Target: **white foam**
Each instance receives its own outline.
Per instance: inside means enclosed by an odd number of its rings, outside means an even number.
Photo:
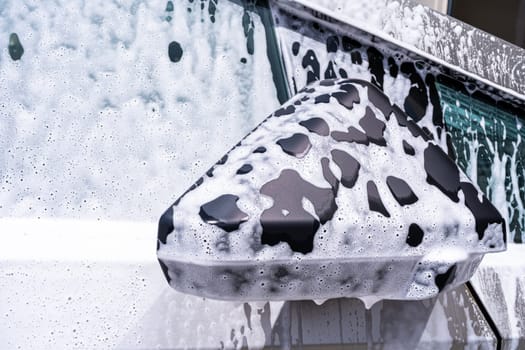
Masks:
[[[450,278],[457,283],[468,279],[479,262],[480,254],[504,250],[501,224],[492,224],[487,228],[483,240],[479,241],[474,216],[466,205],[463,193],[459,191],[459,202],[454,202],[435,186],[427,182],[424,153],[429,144],[420,137],[413,137],[407,128],[399,126],[395,115],[386,116],[368,100],[368,88],[354,83],[361,100],[350,111],[333,99],[331,103],[314,104],[315,96],[333,92],[338,87],[314,85],[315,93],[300,93],[284,105],[289,107],[307,95],[310,99],[295,107],[295,113],[278,117],[270,118],[231,151],[225,164],[216,166],[211,178],[205,176],[202,184],[185,195],[174,208],[173,220],[175,231],[168,235],[166,244],[161,244],[158,253],[160,259],[167,262],[193,261],[202,266],[230,266],[262,267],[261,275],[271,275],[274,268],[296,260],[308,267],[319,280],[302,281],[294,287],[290,276],[286,282],[280,282],[283,290],[279,297],[286,299],[305,297],[323,299],[336,296],[367,296],[417,299],[433,297],[439,292],[434,280],[441,274],[448,274],[453,266],[458,272]],[[313,250],[306,254],[295,252],[286,241],[275,245],[261,245],[262,226],[260,220],[262,212],[273,206],[273,198],[260,193],[261,186],[278,177],[284,169],[295,169],[306,182],[321,188],[331,188],[322,172],[320,158],[329,157],[332,149],[338,149],[352,155],[360,164],[358,180],[352,188],[340,186],[335,200],[338,207],[333,218],[319,228],[313,240]],[[368,145],[335,141],[331,136],[321,136],[310,132],[298,123],[314,116],[325,120],[331,130],[344,132],[351,126],[365,132],[359,123],[367,107],[372,109],[379,120],[386,124],[384,135],[387,145],[383,147],[372,143]],[[235,231],[227,233],[219,227],[205,223],[199,214],[202,205],[224,194],[239,196],[238,207],[249,216]],[[313,148],[303,157],[299,158],[285,153],[276,142],[297,133],[307,134]],[[402,206],[395,199],[386,183],[386,176],[393,176],[405,180],[419,199],[414,203]],[[376,184],[383,203],[391,216],[387,217],[369,209],[366,184],[370,179]],[[406,243],[409,226],[415,222],[425,232],[422,242],[414,248]],[[358,273],[359,279],[347,285],[358,289],[358,293],[344,290],[334,291],[333,284],[341,283],[347,273]],[[259,291],[247,290],[247,298],[274,298],[266,290]],[[303,198],[302,207],[316,219],[317,215],[309,199]],[[247,175],[235,175],[237,170],[248,161],[254,169]],[[369,265],[359,265],[359,271],[348,272],[344,269],[355,262],[370,261]],[[402,145],[403,139],[415,148],[415,156],[406,155]],[[262,154],[250,153],[260,145],[268,150]],[[470,182],[466,176],[460,170],[460,181]],[[243,278],[250,282],[254,278],[247,272]],[[383,281],[377,274],[389,275]],[[404,261],[412,261],[413,265],[403,265]],[[220,295],[225,298],[234,298],[230,295]],[[285,293],[283,286],[290,287]],[[333,268],[323,268],[324,264]]]
[[[253,55],[248,55],[242,24],[244,8],[229,1],[218,2],[214,23],[209,19],[208,8],[200,9],[201,3],[175,2],[171,22],[166,22],[166,0],[70,3],[66,1],[44,2],[21,6],[19,2],[7,0],[1,4],[0,38],[8,38],[11,32],[17,32],[25,51],[20,61],[12,61],[5,47],[0,52],[0,114],[2,118],[0,125],[0,181],[0,217],[54,217],[82,219],[156,221],[164,209],[202,173],[265,116],[279,105],[267,55],[264,28],[257,14],[248,12],[253,24],[255,48]],[[168,44],[178,41],[184,51],[181,60],[175,64],[168,58]],[[245,65],[239,61],[246,57]]]
[[[310,133],[298,123],[313,116],[322,117],[333,131],[345,131],[350,125],[364,132],[358,122],[364,114],[365,107],[369,106],[366,89],[357,85],[360,92],[361,102],[350,111],[336,102],[316,105],[308,101],[297,107],[295,115],[269,119],[255,132],[242,141],[242,145],[230,152],[226,164],[216,167],[213,178],[205,178],[203,184],[186,195],[175,209],[174,218],[176,233],[168,237],[169,251],[174,252],[178,255],[201,256],[206,249],[208,258],[224,258],[223,254],[212,248],[223,237],[224,231],[216,226],[205,225],[199,215],[201,205],[225,193],[230,193],[239,197],[238,207],[250,217],[234,234],[229,235],[231,245],[228,257],[235,260],[266,259],[277,259],[296,254],[283,245],[278,248],[266,246],[257,251],[252,248],[253,235],[259,236],[263,230],[258,220],[262,212],[273,205],[273,198],[259,195],[258,190],[267,182],[274,179],[283,169],[295,169],[307,181],[321,188],[330,187],[323,176],[319,159],[329,155],[330,149],[340,149],[355,157],[361,165],[358,182],[351,190],[341,185],[336,201],[339,208],[334,217],[318,230],[328,232],[326,243],[319,242],[319,234],[315,239],[313,252],[301,258],[312,259],[323,257],[368,256],[422,256],[442,245],[479,249],[474,217],[461,199],[458,203],[453,202],[436,187],[427,184],[423,153],[428,144],[421,138],[413,138],[406,128],[400,127],[393,116],[388,121],[378,109],[372,106],[379,119],[386,123],[385,137],[388,143],[387,148],[371,144],[367,146],[344,142],[337,142],[330,138]],[[313,147],[304,158],[298,158],[285,154],[276,143],[278,139],[290,136],[295,133],[307,133]],[[419,199],[415,204],[400,206],[390,192],[385,180],[387,176],[394,176],[405,180]],[[375,181],[383,202],[391,217],[387,218],[378,213],[369,211],[366,187],[368,180]],[[415,249],[405,243],[410,223],[417,223],[425,233],[423,243]],[[498,234],[500,227],[496,224],[495,231],[489,228],[486,240],[494,239],[498,247],[503,246]],[[232,176],[247,161],[254,167],[248,176]],[[415,156],[407,156],[402,149],[402,140],[407,140],[416,150]],[[268,150],[264,155],[249,155],[252,150],[263,144]],[[308,201],[303,198],[303,207],[315,217],[315,212]],[[330,87],[316,86],[316,95],[331,91]],[[350,247],[338,243],[348,240],[354,244]],[[291,105],[303,96],[299,95],[285,105]],[[461,173],[461,181],[469,181],[465,175]]]

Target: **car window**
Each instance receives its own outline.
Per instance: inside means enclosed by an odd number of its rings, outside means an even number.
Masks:
[[[2,120],[0,124],[0,216],[65,217],[92,219],[156,220],[160,214],[183,190],[279,104],[286,92],[277,90],[269,56],[273,54],[268,46],[271,20],[264,5],[256,6],[248,2],[212,1],[139,1],[126,4],[101,1],[78,4],[47,2],[30,5],[8,2],[1,5],[0,37],[4,38],[5,47],[0,58],[0,113]]]

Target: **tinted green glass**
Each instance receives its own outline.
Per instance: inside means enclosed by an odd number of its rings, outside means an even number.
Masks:
[[[437,84],[440,93],[445,123],[451,138],[458,164],[480,187],[507,218],[510,230],[510,237],[514,242],[522,243],[525,224],[525,213],[524,209],[525,193],[524,187],[525,177],[523,162],[525,158],[525,146],[522,141],[525,136],[525,131],[522,127],[523,116],[515,115],[471,97],[441,84]]]

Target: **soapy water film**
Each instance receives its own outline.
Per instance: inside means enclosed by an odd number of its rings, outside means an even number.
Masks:
[[[501,212],[509,226],[509,242],[522,243],[525,224],[525,209],[524,170],[521,159],[525,155],[522,142],[521,111],[514,108],[512,112],[495,106],[499,98],[485,102],[469,95],[483,96],[484,85],[454,82],[454,89],[448,87],[450,79],[442,77],[440,67],[416,58],[415,64],[407,65],[403,61],[415,61],[410,54],[385,45],[375,44],[376,38],[352,27],[341,25],[338,30],[313,21],[301,19],[285,10],[273,8],[276,19],[278,36],[280,41],[286,66],[295,68],[287,71],[291,89],[297,91],[310,81],[331,78],[361,78],[371,81],[380,80],[387,95],[417,121],[419,125],[433,133],[435,142],[456,157],[457,164],[482,190]],[[423,109],[407,110],[407,96],[422,103]],[[464,93],[457,91],[459,85]],[[373,48],[380,47],[381,52]]]
[[[0,58],[0,166],[0,217],[62,218],[97,220],[123,220],[156,221],[176,193],[182,193],[195,177],[212,164],[240,138],[280,104],[282,92],[276,90],[272,68],[268,58],[265,24],[261,16],[262,10],[249,1],[155,1],[70,3],[66,1],[34,3],[0,2],[0,37],[6,39]]]

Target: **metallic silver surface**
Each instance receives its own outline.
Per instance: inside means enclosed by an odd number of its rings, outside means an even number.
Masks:
[[[498,254],[491,258],[484,259],[480,265],[471,282],[483,304],[487,310],[498,329],[504,344],[504,349],[525,349],[525,265],[522,260],[525,255],[525,246],[514,244],[510,246],[508,251],[502,254]]]
[[[419,3],[425,6],[427,6],[441,13],[442,13],[446,14],[449,6],[449,1],[447,0],[413,0],[417,3]]]
[[[361,301],[354,299],[332,299],[318,306],[312,301],[286,302],[272,331],[271,347],[299,348],[312,346],[325,348],[370,349],[459,349],[467,348],[478,349],[496,349],[496,338],[466,287],[462,286],[442,294],[437,298],[424,301],[382,301],[377,303],[370,309],[366,309]]]

